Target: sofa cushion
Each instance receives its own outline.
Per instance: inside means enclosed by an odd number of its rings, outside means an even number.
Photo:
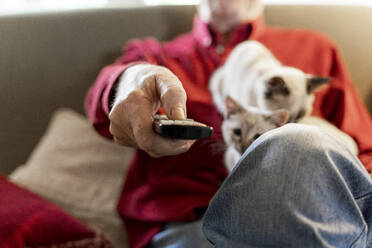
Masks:
[[[117,247],[126,247],[126,236],[123,224],[116,210],[117,201],[121,190],[126,171],[133,154],[133,149],[120,146],[100,136],[92,127],[85,117],[69,109],[60,109],[54,114],[46,132],[26,163],[15,171],[9,176],[10,180],[29,189],[56,204],[89,226],[104,233]]]

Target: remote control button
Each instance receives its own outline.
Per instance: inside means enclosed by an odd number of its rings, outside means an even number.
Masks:
[[[160,124],[165,125],[174,125],[174,121],[172,120],[163,120],[165,119],[161,120],[160,121],[159,120]]]
[[[189,125],[189,126],[193,125],[194,121],[184,120],[175,120],[174,123],[176,125]]]
[[[168,120],[167,116],[165,115],[156,115],[155,114],[154,119],[163,120]]]

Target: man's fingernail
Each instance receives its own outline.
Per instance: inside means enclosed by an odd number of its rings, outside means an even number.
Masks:
[[[180,107],[175,107],[172,112],[172,117],[175,118],[182,119],[186,119],[186,115],[185,111],[182,107],[178,106]]]

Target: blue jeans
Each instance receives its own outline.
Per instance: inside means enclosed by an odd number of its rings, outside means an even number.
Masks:
[[[372,247],[372,180],[358,159],[341,144],[325,133],[314,127],[295,124],[288,124],[263,135],[250,146],[212,200],[202,220],[189,223],[171,223],[161,232],[154,237],[150,247],[155,248],[165,247],[172,248],[207,248],[211,247],[224,248],[272,247]]]

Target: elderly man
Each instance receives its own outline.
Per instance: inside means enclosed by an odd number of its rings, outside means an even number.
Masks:
[[[334,45],[325,37],[317,33],[304,30],[289,30],[265,26],[261,15],[263,7],[258,0],[202,0],[191,32],[163,44],[154,39],[134,40],[126,46],[124,55],[113,64],[104,68],[88,93],[86,101],[87,114],[97,130],[105,137],[112,138],[119,144],[136,147],[138,151],[129,171],[118,206],[118,211],[125,222],[131,247],[213,247],[267,247],[366,247],[371,244],[372,216],[370,207],[372,203],[372,183],[366,170],[372,170],[372,122],[367,110],[357,95],[347,72]],[[313,114],[327,119],[356,140],[360,150],[359,159],[351,154],[346,148],[321,133],[316,129],[296,124],[289,124],[263,135],[249,147],[234,171],[226,178],[227,173],[222,163],[222,156],[213,149],[221,140],[220,126],[222,119],[214,107],[208,88],[209,79],[214,70],[223,63],[230,51],[238,44],[247,39],[257,40],[269,48],[282,63],[299,68],[308,73],[332,77],[331,86],[316,93]],[[208,140],[192,141],[166,139],[153,132],[152,117],[161,106],[170,119],[183,119],[187,116],[215,127],[214,135]]]

